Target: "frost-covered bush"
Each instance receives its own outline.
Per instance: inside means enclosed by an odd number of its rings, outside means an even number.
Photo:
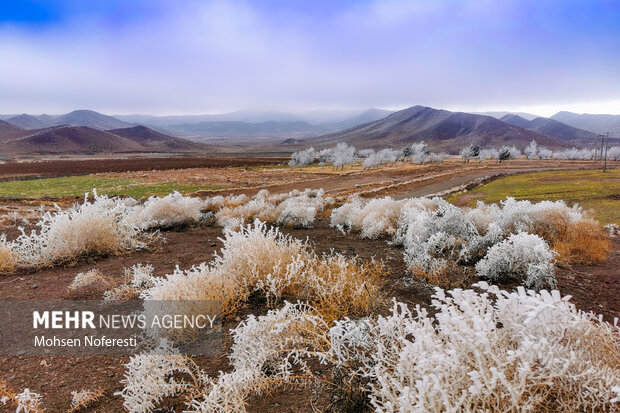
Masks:
[[[123,200],[104,196],[99,196],[95,193],[93,200],[85,199],[84,203],[65,210],[58,209],[55,213],[49,212],[44,213],[35,225],[40,228],[39,232],[33,231],[29,234],[20,228],[21,234],[16,240],[7,244],[17,256],[17,265],[21,267],[36,267],[52,265],[61,262],[73,261],[81,256],[89,254],[114,254],[147,247],[150,237],[133,224],[125,221],[126,217],[132,213],[135,207],[136,201],[132,199]]]
[[[185,197],[176,191],[164,197],[160,197],[152,196],[141,205],[133,209],[124,219],[127,224],[135,226],[144,230],[156,228],[168,228],[182,226],[197,223],[205,219],[209,216],[201,211],[208,206],[209,202],[196,197]]]
[[[607,159],[612,160],[620,160],[620,146],[612,146],[614,147],[609,147],[607,150]]]
[[[458,289],[446,292],[437,288],[432,305],[437,311],[434,317],[418,306],[413,312],[402,303],[395,303],[390,316],[358,321],[343,320],[331,329],[331,355],[345,365],[354,359],[362,374],[369,381],[370,400],[376,411],[384,412],[509,411],[533,412],[544,411],[613,411],[620,374],[620,340],[618,328],[603,322],[594,315],[580,312],[556,291],[527,292],[522,288],[510,293],[480,282],[483,293]]]
[[[225,227],[235,228],[257,219],[264,222],[275,223],[286,226],[303,227],[309,227],[314,223],[317,213],[323,210],[328,205],[334,202],[333,198],[324,196],[323,189],[316,191],[307,189],[303,192],[295,190],[288,193],[271,195],[265,190],[261,191],[252,199],[246,203],[232,207],[224,207],[217,211],[215,217],[218,223]]]
[[[157,278],[153,276],[154,268],[152,265],[135,264],[137,265],[124,269],[124,283],[110,290],[105,291],[103,297],[104,300],[116,300],[123,301],[136,298],[138,297],[140,293],[146,289],[153,287]]]
[[[403,149],[403,157],[411,159],[412,162],[417,163],[423,163],[424,161],[430,153],[427,144],[423,141],[418,143],[414,143]]]
[[[289,162],[289,167],[299,167],[307,165],[312,164],[318,156],[316,152],[313,147],[297,152],[295,152],[291,155],[291,159]]]
[[[499,150],[497,159],[501,162],[501,161],[518,158],[521,154],[521,152],[514,146],[508,147],[510,146],[504,146]]]
[[[375,150],[373,149],[363,149],[358,151],[358,156],[362,158],[367,158],[372,155],[375,154]]]
[[[476,270],[479,276],[492,282],[504,281],[511,278],[515,278],[522,282],[527,287],[539,290],[545,287],[555,287],[556,283],[554,272],[554,255],[544,240],[538,236],[522,232],[517,234],[512,234],[506,239],[492,246],[485,257],[476,264]]]
[[[432,207],[436,207],[436,201],[425,198],[420,198],[409,200],[395,200],[390,197],[379,198],[375,198],[368,200],[356,197],[339,207],[332,210],[331,219],[331,226],[343,231],[358,230],[362,238],[369,238],[374,239],[386,235],[394,235],[398,227],[398,219],[402,209],[406,205],[413,208],[415,205]]]
[[[86,288],[98,283],[106,286],[110,285],[110,281],[103,276],[99,270],[95,269],[86,272],[78,273],[76,276],[67,288],[69,291],[74,292],[80,289]]]

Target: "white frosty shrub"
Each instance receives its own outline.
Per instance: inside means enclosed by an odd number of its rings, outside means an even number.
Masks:
[[[172,397],[187,392],[192,389],[200,388],[199,381],[202,377],[197,371],[195,364],[189,358],[179,355],[177,351],[173,349],[167,341],[163,340],[158,347],[145,354],[132,356],[126,365],[126,372],[121,382],[125,387],[116,394],[124,398],[123,407],[133,413],[145,413],[152,412],[164,397]],[[189,380],[178,378],[178,373],[190,376]]]
[[[482,293],[458,289],[445,292],[437,287],[432,306],[438,311],[434,317],[418,306],[413,313],[405,304],[395,302],[391,316],[356,321],[344,320],[331,329],[332,356],[343,363],[356,358],[362,375],[369,380],[370,400],[377,412],[405,412],[515,411],[526,412],[551,411],[571,412],[578,411],[614,411],[614,388],[620,380],[620,344],[618,328],[603,322],[592,314],[580,312],[556,291],[527,292],[521,287],[510,293],[479,282]]]
[[[551,159],[553,156],[553,151],[547,148],[543,147],[539,147],[538,150],[538,157],[541,159]]]
[[[197,223],[203,220],[208,216],[201,211],[208,206],[209,202],[196,197],[186,197],[175,191],[175,192],[162,198],[154,196],[151,197],[141,205],[133,209],[124,219],[127,225],[132,225],[140,228],[144,230],[155,228],[168,228]]]
[[[553,152],[553,159],[574,160],[589,160],[594,159],[595,151],[594,149],[584,149],[570,148],[572,149],[558,150]]]
[[[553,264],[554,254],[543,239],[536,235],[521,232],[510,236],[505,240],[498,243],[491,247],[485,257],[476,264],[476,270],[479,276],[492,282],[503,281],[512,278],[516,278],[529,288],[539,290],[545,287],[555,287],[556,283]]]
[[[63,261],[71,261],[87,254],[111,254],[143,248],[147,246],[150,237],[134,225],[124,221],[125,217],[133,211],[135,200],[124,200],[99,196],[95,192],[93,202],[86,198],[83,204],[64,210],[59,209],[55,212],[45,212],[36,224],[40,229],[39,233],[33,230],[29,235],[20,227],[21,234],[17,239],[9,244],[12,251],[18,256],[18,266],[25,267],[35,267],[51,265]]]
[[[620,147],[618,146],[612,146],[614,147],[609,147],[607,150],[607,159],[610,160],[620,160]]]

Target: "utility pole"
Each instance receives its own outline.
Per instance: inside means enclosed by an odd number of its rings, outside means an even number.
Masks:
[[[604,163],[603,173],[604,172],[606,172],[607,160],[607,154],[609,139],[609,132],[606,133],[605,144]]]

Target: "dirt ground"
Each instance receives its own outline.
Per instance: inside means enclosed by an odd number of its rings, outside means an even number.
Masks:
[[[548,169],[575,169],[593,167],[591,162],[555,162],[521,161],[502,165],[473,163],[465,165],[459,162],[403,168],[385,168],[370,171],[352,170],[342,174],[312,171],[301,173],[299,181],[287,180],[287,171],[276,179],[269,178],[261,184],[255,170],[236,170],[233,185],[236,189],[222,192],[246,193],[250,195],[264,187],[275,193],[309,187],[326,189],[328,195],[345,196],[358,191],[367,196],[418,196],[440,193],[476,180],[498,175]],[[154,265],[156,275],[169,274],[177,265],[184,269],[211,259],[221,246],[221,227],[196,227],[177,232],[163,232],[161,241],[149,249],[125,255],[86,259],[72,265],[32,271],[23,271],[0,277],[0,299],[101,299],[102,290],[92,290],[80,295],[68,295],[66,289],[77,273],[95,268],[120,283],[124,268],[140,263]],[[87,412],[122,412],[122,398],[113,394],[122,388],[125,357],[50,356],[40,357],[12,356],[0,358],[0,378],[8,381],[10,387],[19,391],[26,388],[43,395],[46,412],[67,411],[71,400],[70,391],[100,387],[106,390],[104,397]],[[431,285],[413,281],[407,273],[401,250],[388,244],[387,240],[362,240],[354,233],[347,236],[330,227],[326,219],[320,219],[312,229],[282,229],[298,239],[307,239],[318,252],[334,251],[366,261],[373,258],[383,260],[387,270],[384,291],[385,295],[413,305],[428,305],[433,290]],[[559,289],[563,295],[570,295],[579,309],[601,313],[608,322],[620,315],[620,270],[620,239],[613,240],[613,254],[605,264],[591,266],[578,266],[557,269]],[[250,400],[250,412],[311,412],[313,396],[311,389],[277,391],[271,395]],[[227,352],[231,344],[229,329],[237,326],[238,320],[227,320],[224,326],[224,343],[221,356],[197,359],[199,363],[211,376],[228,369]],[[200,167],[196,169],[169,170],[152,172],[150,179],[172,180],[179,179],[211,179],[224,169]],[[264,314],[267,310],[263,302],[252,300],[240,316],[248,314]],[[17,235],[16,224],[7,221],[0,224],[0,233],[5,232],[11,239]],[[23,207],[23,201],[2,204],[7,209]],[[168,406],[158,411],[170,411]]]

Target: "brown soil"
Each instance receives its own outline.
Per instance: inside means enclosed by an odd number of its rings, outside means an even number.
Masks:
[[[208,168],[239,167],[265,165],[275,165],[284,163],[289,159],[282,157],[271,157],[265,156],[249,157],[228,157],[224,156],[212,157],[198,157],[194,156],[180,157],[150,157],[136,156],[127,158],[105,158],[74,160],[59,159],[22,162],[12,162],[0,163],[0,179],[27,177],[54,177],[109,172],[142,171],[163,170],[193,168]]]

